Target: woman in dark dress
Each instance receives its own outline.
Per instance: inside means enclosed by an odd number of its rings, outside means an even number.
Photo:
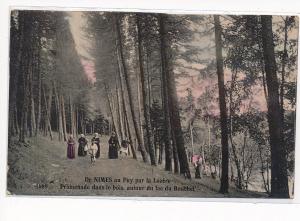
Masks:
[[[74,159],[75,157],[75,140],[74,140],[72,135],[71,134],[67,142],[67,157],[70,159]]]
[[[118,140],[116,136],[115,132],[112,132],[112,134],[108,142],[109,144],[109,159],[116,159],[118,158],[118,154],[119,146]]]
[[[200,156],[198,156],[198,158],[196,162],[195,163],[195,178],[197,179],[201,179],[202,177],[202,157]]]
[[[97,149],[96,156],[94,157],[99,158],[100,156],[100,139],[98,133],[95,133],[94,137],[92,138],[92,142],[93,142],[97,145],[98,151]]]
[[[79,139],[78,140],[79,145],[78,146],[78,156],[86,156],[87,152],[86,150],[85,152],[85,146],[86,146],[88,142],[86,138],[85,138],[83,134],[81,134]]]

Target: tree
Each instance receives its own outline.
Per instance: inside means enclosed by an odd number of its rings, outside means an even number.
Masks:
[[[143,53],[142,46],[143,48],[142,41],[142,26],[141,22],[142,15],[137,13],[136,17],[137,23],[137,33],[138,45],[139,65],[139,70],[140,74],[141,86],[143,98],[144,115],[145,121],[145,127],[146,131],[145,135],[147,140],[146,144],[148,147],[149,153],[150,157],[151,165],[156,165],[155,152],[154,148],[154,144],[151,126],[150,112],[150,108],[147,102],[147,90],[146,86],[144,70],[143,63]]]
[[[225,96],[224,75],[223,65],[222,48],[222,28],[220,22],[219,16],[214,14],[215,30],[216,55],[217,67],[218,83],[219,91],[219,95],[220,117],[221,132],[222,154],[222,171],[220,191],[222,193],[227,193],[228,191],[229,186],[228,177],[228,160],[229,156],[228,141],[227,115]]]
[[[268,92],[268,118],[270,139],[271,151],[271,167],[272,171],[271,176],[271,196],[277,198],[289,198],[287,171],[286,149],[283,140],[283,125],[282,125],[279,100],[279,87],[276,70],[276,64],[274,50],[274,46],[272,26],[272,16],[261,16],[262,31],[262,35],[263,51]]]
[[[143,159],[144,162],[148,162],[148,158],[147,153],[143,144],[141,133],[138,126],[138,117],[135,112],[133,102],[133,89],[131,86],[125,62],[124,57],[121,34],[119,17],[117,15],[115,18],[115,24],[117,36],[118,45],[119,49],[120,57],[121,62],[124,76],[128,93],[129,100],[129,104],[135,130],[139,146]]]
[[[165,15],[159,15],[159,23],[161,39],[161,45],[162,61],[163,73],[165,77],[165,82],[168,78],[167,91],[167,95],[169,98],[167,105],[169,106],[171,126],[174,132],[175,141],[178,154],[179,163],[180,167],[180,173],[185,175],[189,180],[191,177],[189,168],[188,161],[184,145],[184,141],[183,136],[180,119],[178,102],[177,97],[177,93],[175,83],[174,72],[170,68],[170,58],[168,54],[170,51],[166,48],[168,47],[165,23]]]

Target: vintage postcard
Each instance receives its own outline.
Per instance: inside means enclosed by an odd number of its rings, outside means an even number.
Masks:
[[[7,195],[62,196],[107,196],[158,197],[234,198],[294,198],[296,91],[299,20],[297,16],[281,15],[237,15],[179,14],[94,11],[11,10],[10,37],[10,59]]]

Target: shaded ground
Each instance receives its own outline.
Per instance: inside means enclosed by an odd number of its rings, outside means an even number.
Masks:
[[[83,157],[77,157],[72,160],[66,158],[66,145],[57,141],[51,141],[47,138],[43,137],[31,138],[26,145],[17,143],[17,140],[12,139],[9,146],[8,164],[9,168],[8,173],[8,190],[10,194],[23,195],[73,195],[96,196],[159,196],[163,197],[167,196],[172,197],[266,197],[266,195],[259,193],[243,191],[239,191],[232,187],[229,194],[225,195],[218,193],[219,181],[206,177],[200,180],[187,180],[180,176],[169,173],[158,168],[143,163],[130,158],[131,157],[114,160],[107,159],[108,153],[107,137],[101,137],[101,155],[95,164],[91,164],[89,156]]]

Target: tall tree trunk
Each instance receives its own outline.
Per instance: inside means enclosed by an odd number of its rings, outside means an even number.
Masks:
[[[52,97],[53,89],[52,91],[52,86],[50,86],[49,97],[48,96],[48,100],[47,102],[45,91],[45,89],[43,89],[44,101],[45,108],[46,114],[46,118],[45,122],[46,126],[44,126],[48,129],[51,140],[53,139],[51,124],[51,111]]]
[[[119,92],[120,92],[119,88],[117,87],[116,87],[117,103],[118,119],[118,120],[120,131],[121,140],[124,140],[125,138],[124,126],[124,122],[122,112],[123,109],[121,100]]]
[[[178,152],[177,147],[176,140],[173,128],[172,130],[172,134],[173,148],[173,155],[174,169],[174,173],[178,173],[180,172],[179,167],[179,163]]]
[[[129,118],[130,116],[132,120],[132,116],[128,113],[127,108],[126,101],[125,103],[126,98],[126,94],[128,94],[128,93],[127,89],[125,92],[126,86],[125,84],[124,86],[124,77],[122,74],[123,69],[122,68],[120,53],[118,48],[118,44],[116,41],[116,49],[118,68],[118,73],[121,90],[121,101],[124,113],[124,126],[126,133],[126,137],[127,135],[129,136],[125,138],[129,138],[130,145],[134,159],[138,159],[137,158],[134,146],[132,133],[131,133],[130,129],[131,130],[129,122]]]
[[[220,22],[219,15],[214,15],[215,37],[216,53],[217,71],[218,79],[219,97],[220,115],[221,133],[222,155],[222,171],[221,180],[220,193],[227,193],[229,188],[228,173],[229,150],[228,145],[228,137],[227,118],[227,114],[225,97],[224,74],[223,66],[222,47],[222,28]]]
[[[25,136],[27,132],[27,122],[28,104],[28,99],[29,95],[28,91],[28,77],[29,75],[25,73],[23,73],[23,92],[24,96],[21,107],[21,123],[20,127],[19,142],[25,142]]]
[[[140,81],[140,77],[138,73],[137,76],[137,91],[138,107],[138,119],[140,130],[142,141],[143,146],[144,146],[147,153],[149,153],[148,145],[145,142],[144,137],[144,133],[142,117],[142,112],[143,112],[141,104],[141,99],[142,99],[140,91],[141,84]]]
[[[121,62],[124,75],[124,77],[128,93],[129,103],[131,114],[133,119],[133,123],[135,130],[139,147],[142,155],[143,161],[147,163],[148,161],[148,155],[143,144],[142,136],[139,128],[138,121],[138,117],[135,112],[134,108],[133,99],[133,89],[130,84],[129,77],[128,75],[126,66],[123,53],[123,50],[120,26],[119,21],[119,19],[116,15],[116,31],[118,43],[118,46],[120,57]]]
[[[240,160],[237,153],[236,146],[234,143],[233,138],[233,120],[234,110],[232,106],[233,104],[233,91],[235,86],[237,75],[237,71],[235,70],[231,77],[231,82],[229,94],[229,114],[230,128],[229,137],[231,145],[231,147],[233,155],[236,168],[237,169],[238,181],[237,185],[238,189],[242,189],[243,187],[242,171],[241,170]]]
[[[168,93],[167,95],[170,99],[168,105],[170,106],[169,111],[170,109],[170,118],[172,129],[174,132],[178,154],[179,161],[180,167],[180,173],[186,177],[190,179],[191,178],[188,161],[187,156],[185,149],[180,119],[179,108],[177,97],[177,94],[175,82],[174,72],[170,70],[170,58],[168,50],[171,50],[167,46],[167,40],[165,24],[164,19],[164,15],[159,15],[160,19],[159,18],[159,23],[161,38],[161,51],[163,54],[163,58],[162,60],[165,74],[164,74],[169,83],[167,85]]]
[[[190,132],[191,142],[192,154],[193,156],[195,151],[194,150],[194,144],[193,129],[193,125],[190,121],[189,128]]]
[[[130,131],[128,119],[126,115],[125,116],[126,126],[128,130],[128,133],[130,145],[132,154],[134,159],[137,159],[136,152],[134,148],[134,145],[131,133]]]
[[[36,125],[35,108],[34,96],[33,89],[33,65],[31,62],[30,75],[30,106],[30,136],[33,136],[36,129]]]
[[[165,155],[165,170],[170,171],[172,171],[172,144],[171,146],[172,135],[170,117],[170,109],[169,111],[170,106],[168,90],[168,80],[167,75],[168,69],[167,65],[166,46],[165,39],[166,31],[163,22],[163,15],[158,15],[160,29],[161,56],[162,72],[162,95],[162,107],[164,111],[164,124],[165,122],[164,129],[165,129],[164,133]]]
[[[15,109],[14,114],[14,123],[15,129],[14,127],[15,131],[15,133],[17,136],[20,132],[19,125],[18,116],[17,107],[15,103],[14,111]]]
[[[58,131],[58,138],[60,142],[63,138],[63,123],[61,107],[58,91],[57,89],[54,81],[52,81],[53,85],[53,88],[55,96],[56,112],[56,116],[58,116],[57,119],[58,129],[57,127]]]
[[[67,134],[66,121],[66,117],[65,104],[64,97],[61,93],[60,96],[58,97],[60,97],[62,117],[62,121],[63,137],[64,141],[67,141]]]
[[[37,136],[38,131],[40,130],[41,117],[42,103],[42,81],[40,65],[40,55],[41,57],[40,50],[41,50],[40,47],[41,47],[40,42],[40,37],[39,35],[38,44],[38,48],[37,61],[37,65],[38,83],[38,92],[37,107],[38,105],[36,124],[35,136]],[[38,34],[40,31],[40,27],[38,30]]]
[[[18,11],[18,23],[15,28],[13,25],[11,28],[11,34],[10,41],[11,39],[10,48],[10,57],[11,55],[9,67],[10,71],[9,92],[9,137],[15,135],[19,134],[18,108],[17,103],[17,94],[19,93],[20,87],[17,87],[22,77],[22,73],[21,72],[22,68],[21,63],[25,51],[21,49],[24,47],[24,17],[23,12]],[[13,15],[11,17],[11,24],[15,23]]]
[[[19,141],[21,142],[25,142],[25,137],[27,133],[27,123],[29,104],[29,99],[30,91],[29,84],[30,78],[29,80],[30,72],[30,53],[31,49],[30,47],[31,41],[25,42],[24,40],[24,44],[22,47],[21,68],[20,72],[22,73],[22,78],[21,76],[22,84],[21,91],[20,95],[22,96],[21,100],[20,109],[21,116],[20,123],[20,128]],[[29,27],[25,25],[25,21],[29,23],[30,24],[31,19],[24,16],[24,26],[23,33],[24,31],[24,36],[26,35],[31,36],[31,27]],[[24,54],[22,53],[25,52]]]
[[[280,92],[280,102],[281,114],[281,118],[282,130],[284,130],[284,93],[285,75],[285,71],[286,63],[288,56],[287,50],[288,32],[288,17],[287,15],[284,21],[285,24],[284,29],[284,45],[282,59],[281,77]],[[283,143],[284,141],[284,136],[283,138]]]
[[[274,50],[274,46],[272,26],[272,16],[261,16],[262,31],[262,35],[263,51],[267,85],[268,93],[268,119],[270,139],[271,153],[271,196],[277,198],[289,198],[288,180],[287,173],[286,147],[283,141],[283,127],[281,119],[281,110],[279,102],[279,87],[276,70],[276,63]]]
[[[112,126],[114,129],[120,145],[120,136],[118,131],[119,131],[116,125],[118,124],[117,121],[117,120],[114,115],[115,115],[114,113],[113,102],[110,98],[109,90],[108,86],[104,83],[104,85],[106,93],[106,97],[109,107],[110,112],[112,119]]]
[[[138,41],[138,46],[139,66],[140,76],[141,86],[143,101],[144,112],[145,124],[146,133],[145,135],[147,140],[146,145],[149,147],[145,149],[148,149],[150,157],[151,165],[156,165],[155,153],[153,136],[152,132],[150,114],[150,108],[147,102],[147,89],[145,83],[145,77],[143,63],[143,57],[142,42],[141,25],[139,15],[136,15],[137,19],[137,23]]]

